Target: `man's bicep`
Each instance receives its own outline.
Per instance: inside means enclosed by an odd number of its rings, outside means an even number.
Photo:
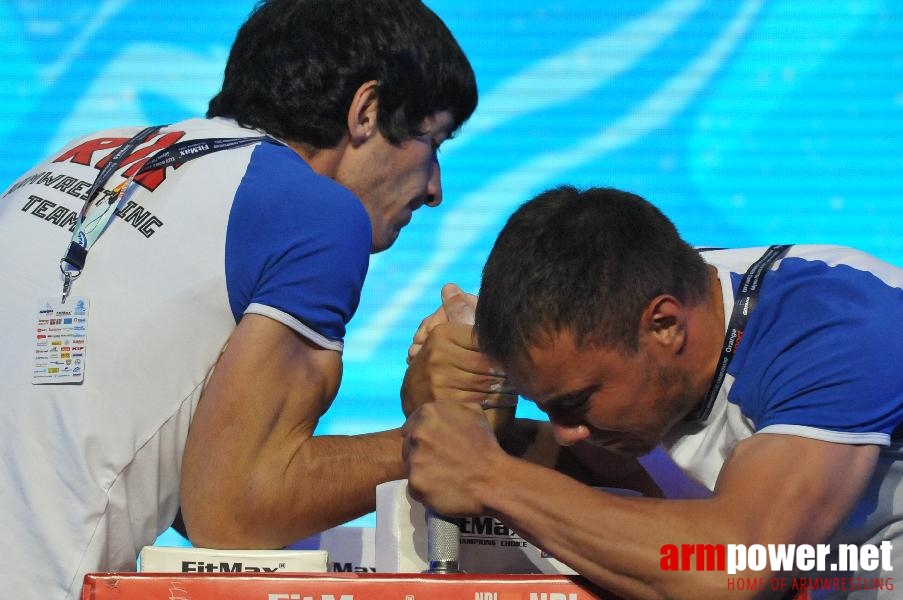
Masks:
[[[219,543],[223,519],[236,521],[236,531],[226,535],[224,541],[245,535],[239,513],[265,513],[270,499],[279,494],[280,473],[286,469],[302,444],[312,436],[319,418],[327,409],[335,396],[341,377],[341,356],[338,352],[318,348],[285,325],[264,316],[250,314],[244,316],[213,369],[192,420],[182,464],[182,504],[187,528],[195,542],[206,542],[216,532],[215,542]]]
[[[727,459],[719,475],[714,497],[726,506],[745,530],[736,532],[747,540],[768,543],[820,543],[825,541],[845,520],[864,491],[873,473],[879,453],[878,446],[841,444],[790,435],[774,434],[758,434],[740,443]]]

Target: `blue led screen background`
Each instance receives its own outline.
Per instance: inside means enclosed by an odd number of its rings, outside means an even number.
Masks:
[[[474,63],[482,96],[476,114],[441,152],[445,200],[439,209],[420,209],[393,249],[373,257],[361,304],[346,338],[345,377],[337,400],[318,428],[319,433],[356,433],[398,426],[402,421],[398,389],[404,372],[407,347],[420,320],[437,306],[441,284],[452,280],[475,292],[482,263],[506,216],[530,196],[560,183],[622,187],[651,199],[670,215],[690,243],[709,246],[766,245],[772,243],[839,243],[857,247],[903,266],[903,238],[899,232],[903,211],[903,3],[892,0],[638,0],[623,3],[594,0],[426,0],[451,28]],[[110,126],[166,123],[205,113],[207,101],[217,91],[231,40],[254,3],[246,0],[171,2],[127,0],[6,0],[0,4],[0,143],[0,188],[12,184],[20,173],[74,136]],[[520,414],[542,418],[535,409],[523,405]]]

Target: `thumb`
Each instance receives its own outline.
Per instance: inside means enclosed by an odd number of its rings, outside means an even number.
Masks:
[[[450,322],[468,324],[472,325],[475,319],[476,297],[465,293],[460,287],[455,284],[447,284],[441,289],[442,305],[444,310]]]

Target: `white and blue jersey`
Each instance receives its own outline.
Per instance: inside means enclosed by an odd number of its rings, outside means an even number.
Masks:
[[[110,155],[141,128],[110,130],[75,141],[15,181],[0,198],[0,279],[4,282],[0,322],[0,531],[11,556],[0,564],[0,580],[20,598],[77,598],[85,571],[134,570],[137,553],[170,525],[178,507],[180,462],[189,424],[206,379],[241,316],[253,312],[278,320],[326,351],[342,351],[346,325],[356,310],[368,265],[371,243],[370,221],[363,205],[349,190],[313,171],[291,148],[275,141],[262,141],[196,158],[178,166],[136,173],[145,159],[177,141],[264,137],[225,119],[193,119],[163,128],[129,155],[109,181],[101,197],[132,175],[135,179],[111,223],[88,254],[84,270],[71,289],[72,297],[89,299],[84,381],[80,384],[32,385],[37,336],[54,335],[35,331],[40,298],[61,296],[60,263],[88,190]]]
[[[879,543],[886,538],[894,544],[893,563],[903,568],[903,377],[903,336],[899,335],[899,323],[903,321],[903,271],[858,251],[843,247],[795,245],[765,276],[756,305],[748,321],[710,415],[701,423],[684,423],[670,433],[662,446],[678,466],[712,491],[725,458],[740,441],[758,433],[786,434],[845,444],[874,444],[882,447],[879,464],[870,487],[833,542]],[[716,268],[722,285],[726,330],[741,278],[751,264],[762,256],[766,248],[704,251],[704,259]],[[894,572],[862,572],[860,578],[894,577]],[[844,485],[843,474],[838,474],[837,486]]]
[[[346,327],[357,307],[368,264],[371,241],[370,221],[360,201],[347,190],[329,179],[317,175],[289,147],[263,142],[254,151],[240,186],[236,189],[228,223],[225,250],[225,266],[229,303],[236,321],[246,312],[264,314],[282,322],[322,347],[341,351]],[[261,202],[262,195],[269,203]]]

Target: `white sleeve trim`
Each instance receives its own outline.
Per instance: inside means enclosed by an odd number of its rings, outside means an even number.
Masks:
[[[256,303],[251,303],[245,311],[245,314],[257,314],[268,317],[281,323],[287,326],[318,346],[341,353],[344,347],[343,340],[336,341],[328,338],[315,331],[294,317],[278,309],[267,305]]]
[[[840,432],[800,425],[778,424],[769,426],[757,431],[756,433],[785,434],[793,435],[831,442],[847,444],[872,444],[884,446],[890,446],[890,435],[885,433],[873,432],[858,433],[850,432]]]

